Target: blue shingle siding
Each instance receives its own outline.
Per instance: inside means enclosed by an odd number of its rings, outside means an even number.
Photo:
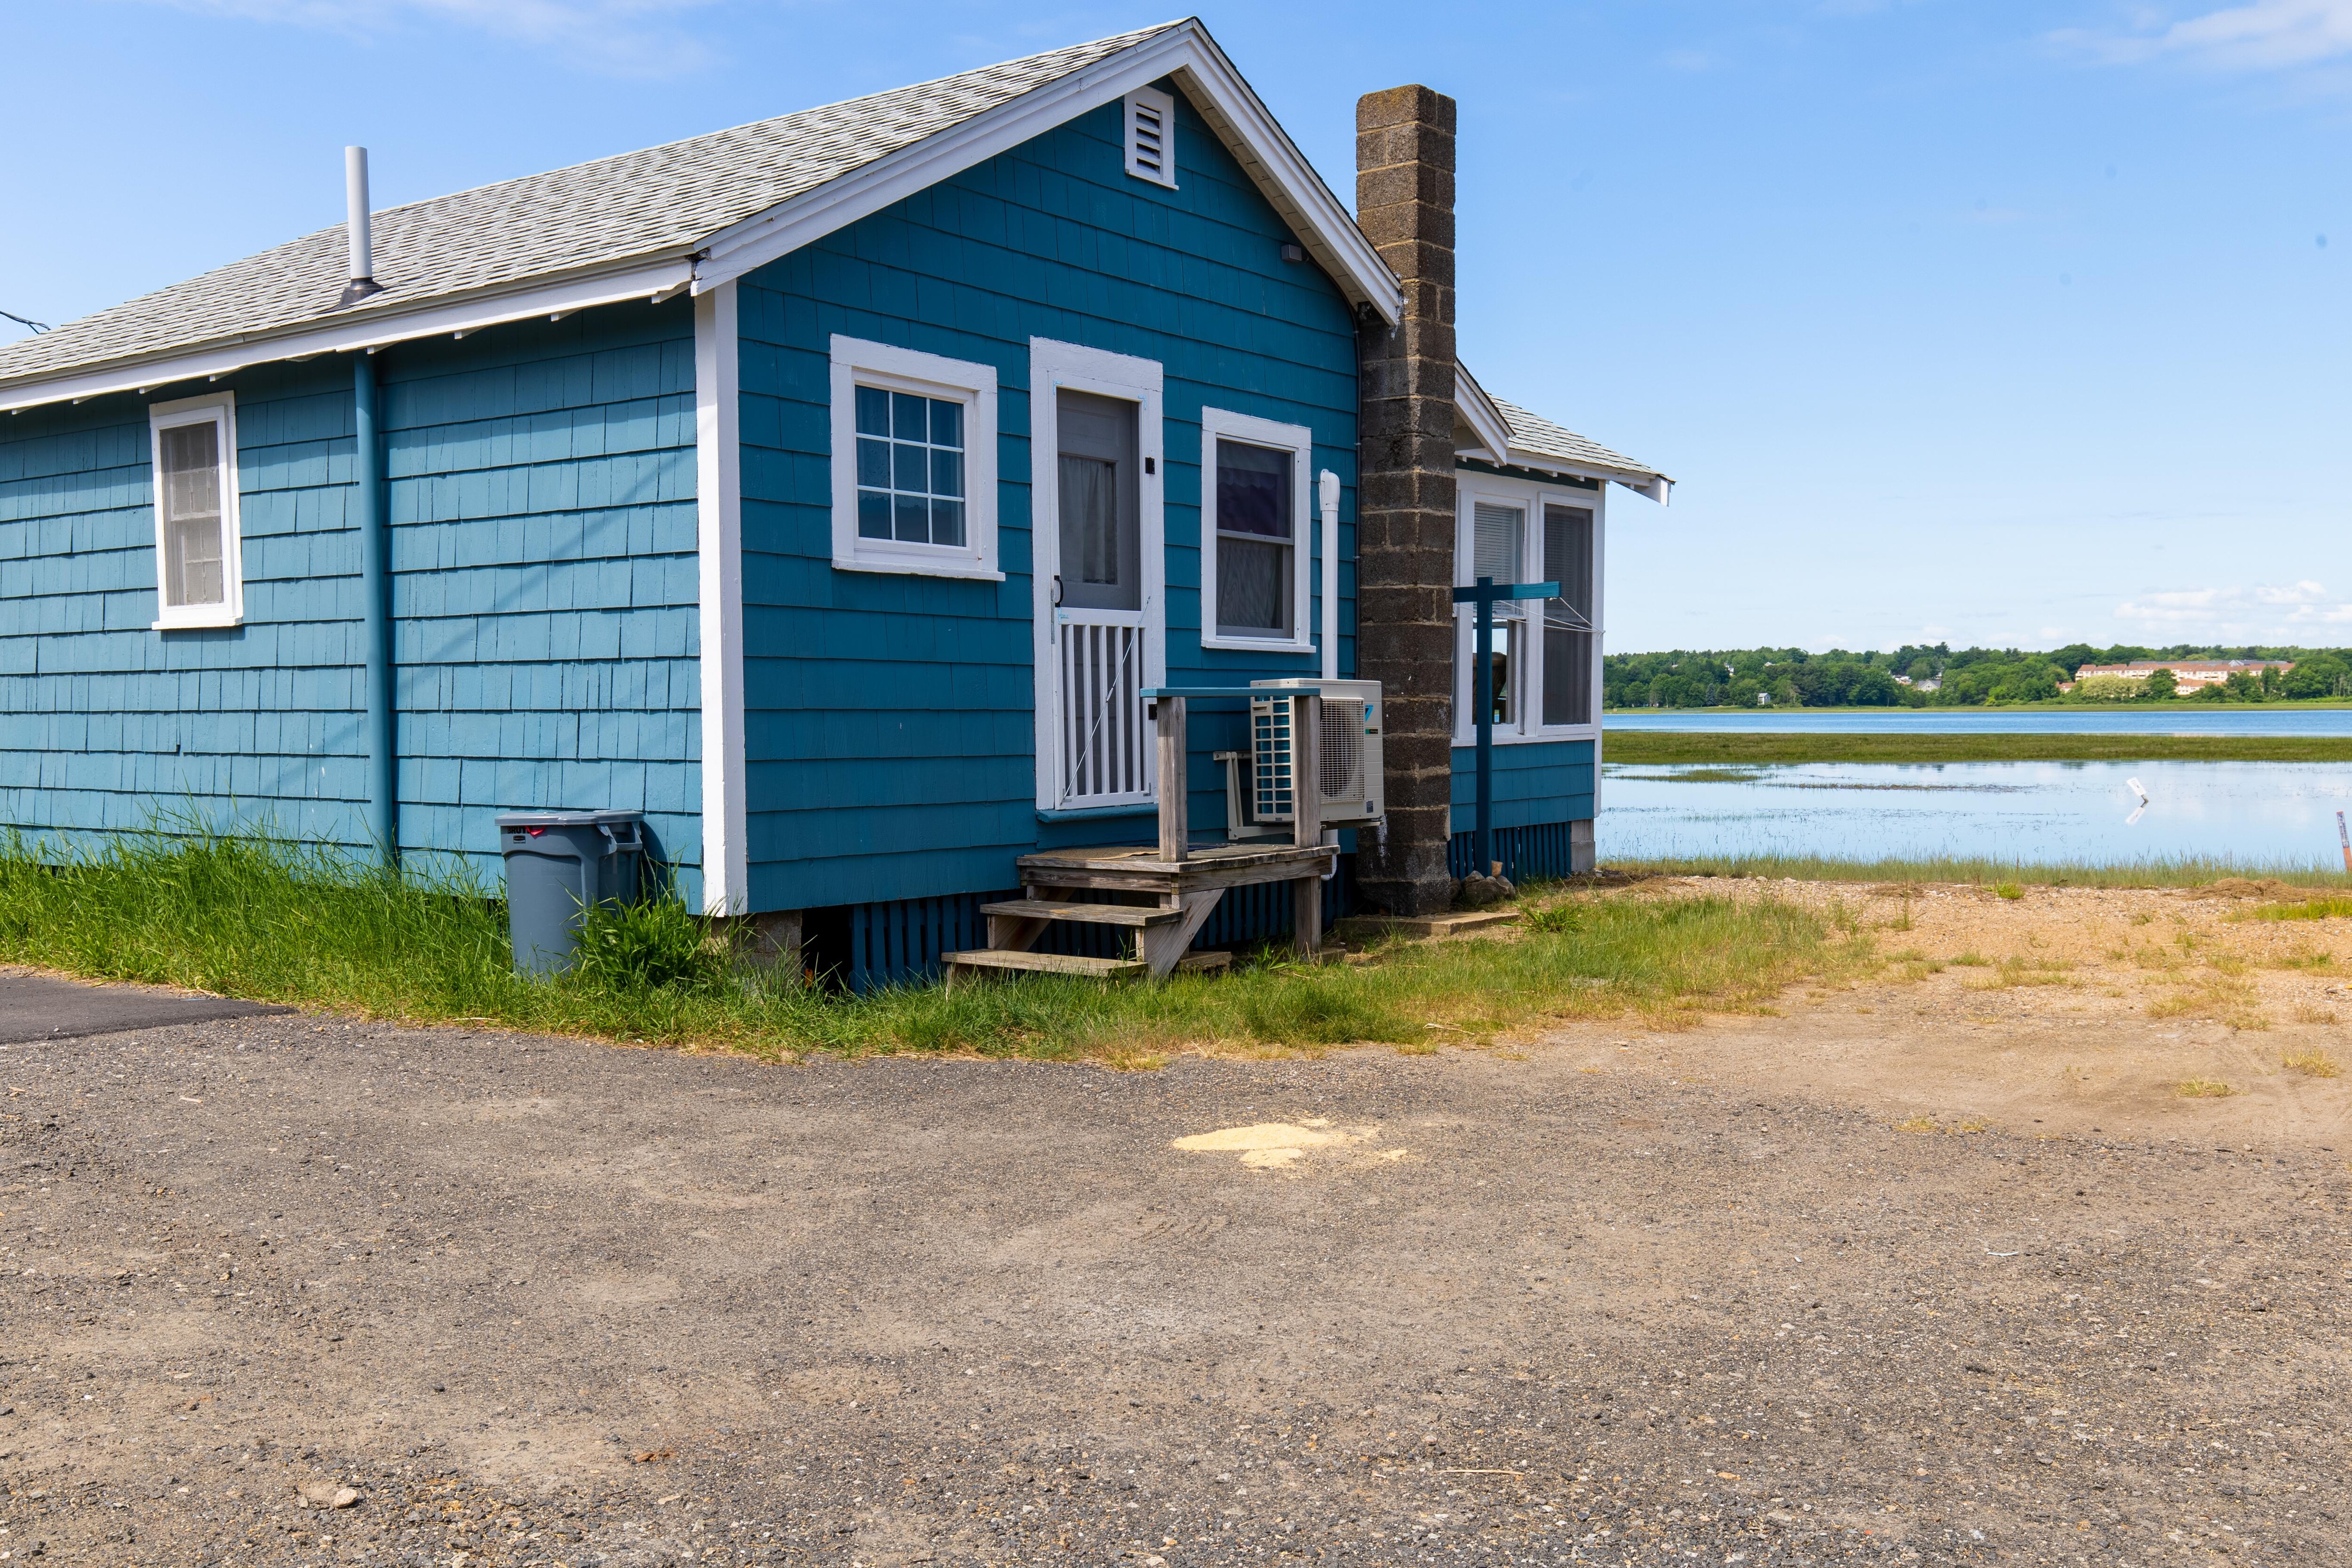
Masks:
[[[1118,104],[1098,110],[758,270],[740,285],[749,825],[753,908],[863,904],[1012,886],[1014,857],[1045,842],[1098,842],[1150,837],[1149,816],[1041,826],[1035,813],[1029,423],[1029,339],[1052,338],[1162,363],[1170,679],[1232,681],[1316,672],[1315,658],[1202,651],[1199,646],[1200,408],[1206,404],[1312,427],[1316,465],[1341,475],[1343,520],[1353,515],[1356,369],[1353,319],[1344,297],[1318,268],[1281,261],[1285,225],[1180,95],[1177,190],[1124,174]],[[836,333],[995,366],[999,377],[999,583],[837,571],[830,566],[829,340]],[[1240,743],[1239,710],[1193,717],[1192,819],[1204,827],[1223,821],[1222,778],[1208,751]],[[1353,570],[1342,570],[1342,626],[1352,627]],[[1353,558],[1352,527],[1342,527],[1342,563]]]
[[[1586,820],[1594,817],[1593,742],[1587,740],[1501,744],[1493,746],[1493,825],[1512,828]],[[1452,827],[1456,834],[1474,831],[1475,823],[1475,747],[1455,747],[1453,753]]]
[[[646,809],[663,849],[693,865],[698,859],[698,697],[692,326],[688,304],[614,306],[568,319],[400,346],[379,353],[393,546],[401,838],[404,849],[459,852],[496,876],[495,811],[538,806]],[[16,415],[0,432],[0,820],[43,838],[141,826],[185,809],[217,825],[268,823],[303,837],[357,849],[364,842],[358,536],[347,525],[353,463],[351,361],[341,358],[246,371],[220,384],[236,392],[247,621],[232,629],[154,633],[154,542],[146,400],[121,397]],[[165,399],[207,389],[201,384],[157,389]]]

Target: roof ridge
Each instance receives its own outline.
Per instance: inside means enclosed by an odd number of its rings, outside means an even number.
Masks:
[[[1123,48],[1199,18],[1187,17],[951,72],[920,81],[803,108],[646,145],[616,152],[551,168],[515,175],[373,211],[372,216],[397,214],[519,183],[560,175],[617,160],[633,158],[692,142],[710,140],[796,118],[912,93],[963,78],[1034,63],[1049,57],[1112,46]],[[341,232],[345,224],[336,223],[327,228]]]

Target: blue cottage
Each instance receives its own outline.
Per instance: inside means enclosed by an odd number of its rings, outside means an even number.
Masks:
[[[0,350],[0,821],[61,849],[194,809],[221,827],[265,827],[325,844],[465,857],[496,876],[496,813],[540,808],[638,810],[690,902],[745,917],[864,986],[979,943],[982,901],[1022,885],[1022,856],[1150,839],[1168,789],[1211,835],[1235,814],[1223,753],[1246,752],[1246,704],[1198,703],[1181,763],[1155,755],[1145,692],[1361,676],[1383,683],[1387,809],[1324,897],[1423,913],[1468,868],[1472,655],[1455,583],[1557,578],[1563,593],[1504,619],[1494,663],[1497,854],[1522,873],[1589,867],[1598,784],[1601,564],[1610,486],[1665,500],[1665,477],[1481,390],[1453,354],[1453,104],[1422,88],[1370,96],[1360,110],[1359,214],[1350,217],[1196,19],[551,172],[370,214],[361,152],[352,220]],[[1235,894],[1196,934],[1204,944],[1278,933],[1292,905]]]

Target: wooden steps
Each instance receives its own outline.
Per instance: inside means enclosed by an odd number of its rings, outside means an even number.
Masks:
[[[1140,959],[1111,959],[1016,950],[982,949],[950,952],[941,955],[950,986],[961,973],[986,970],[1032,972],[1078,976],[1104,979],[1137,977],[1148,974],[1150,967]]]
[[[1181,909],[1142,905],[1070,902],[1039,899],[1023,899],[982,904],[982,915],[1024,919],[1107,925],[1139,928],[1180,921],[1183,915]]]

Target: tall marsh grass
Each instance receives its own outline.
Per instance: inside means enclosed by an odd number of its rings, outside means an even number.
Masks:
[[[583,938],[583,961],[571,976],[542,983],[512,973],[502,903],[461,866],[412,863],[399,875],[332,852],[268,838],[152,831],[54,863],[20,838],[0,841],[0,960],[388,1019],[477,1021],[537,1030],[763,1053],[918,1051],[1140,1061],[1189,1047],[1274,1051],[1379,1041],[1412,1050],[1570,1019],[1632,1019],[1654,1027],[1678,1028],[1707,1010],[1760,1010],[1788,984],[1874,967],[1869,944],[1791,904],[1708,896],[1558,895],[1544,901],[1531,928],[1507,939],[1395,945],[1350,964],[1298,965],[1272,951],[1244,956],[1231,974],[1134,986],[1045,976],[843,996],[746,963],[726,936],[672,901],[596,916]]]

